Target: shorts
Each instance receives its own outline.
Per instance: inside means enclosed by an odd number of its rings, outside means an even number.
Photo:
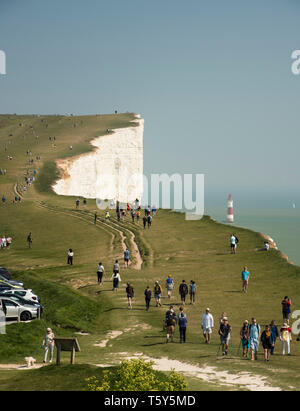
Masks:
[[[170,325],[172,326],[167,326],[166,329],[167,334],[173,335],[175,330],[175,329],[174,325]]]
[[[155,294],[155,298],[156,300],[160,300],[161,298],[161,294]]]
[[[208,328],[210,327],[206,328],[203,328],[203,333],[206,334],[211,334],[212,332],[212,328]]]
[[[256,351],[258,351],[259,343],[260,342],[256,339],[250,338],[250,346],[251,350]]]
[[[248,279],[244,280],[243,281],[243,286],[248,285]]]
[[[285,319],[289,320],[290,314],[290,312],[283,312],[283,319]]]
[[[124,258],[124,261],[128,262],[129,260],[129,258]]]

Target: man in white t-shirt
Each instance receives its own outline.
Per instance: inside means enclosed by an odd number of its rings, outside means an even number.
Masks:
[[[209,308],[208,307],[202,317],[202,320],[201,327],[203,331],[203,335],[205,339],[205,343],[209,344],[210,342],[210,336],[213,330],[214,326],[214,320]]]
[[[236,238],[234,234],[232,234],[230,238],[230,241],[231,253],[234,254],[236,253]]]

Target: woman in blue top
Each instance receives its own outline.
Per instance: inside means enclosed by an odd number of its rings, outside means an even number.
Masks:
[[[279,336],[278,328],[277,327],[274,320],[272,320],[270,325],[271,329],[271,334],[272,344],[273,344],[271,348],[270,353],[272,356],[274,353],[276,340]]]

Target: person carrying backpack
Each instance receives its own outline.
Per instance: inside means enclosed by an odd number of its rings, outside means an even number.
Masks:
[[[183,311],[183,307],[180,307],[178,317],[177,315],[177,319],[179,327],[180,339],[180,343],[185,343],[186,341],[186,334],[187,322],[187,318],[184,312]]]
[[[179,293],[181,298],[181,302],[184,306],[185,303],[185,300],[188,293],[188,287],[185,281],[186,280],[182,280],[182,282],[179,287]]]
[[[221,323],[219,328],[220,342],[222,346],[222,356],[227,355],[228,349],[228,343],[230,334],[232,329],[228,321],[227,317],[224,317],[222,323]]]
[[[166,280],[166,286],[167,290],[168,298],[171,298],[172,291],[174,287],[174,281],[170,274]]]
[[[257,356],[259,344],[260,327],[258,323],[257,325],[256,319],[254,316],[252,319],[252,322],[249,327],[250,346],[251,356],[251,360],[253,361],[254,359],[257,360]]]
[[[113,291],[116,291],[117,292],[119,287],[119,283],[121,280],[120,274],[118,272],[114,272],[111,278],[112,278],[113,282]]]

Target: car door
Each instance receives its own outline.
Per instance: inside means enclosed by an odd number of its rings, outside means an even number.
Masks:
[[[7,318],[18,317],[19,311],[19,305],[16,303],[10,300],[3,299],[6,306],[7,311],[6,316]]]

